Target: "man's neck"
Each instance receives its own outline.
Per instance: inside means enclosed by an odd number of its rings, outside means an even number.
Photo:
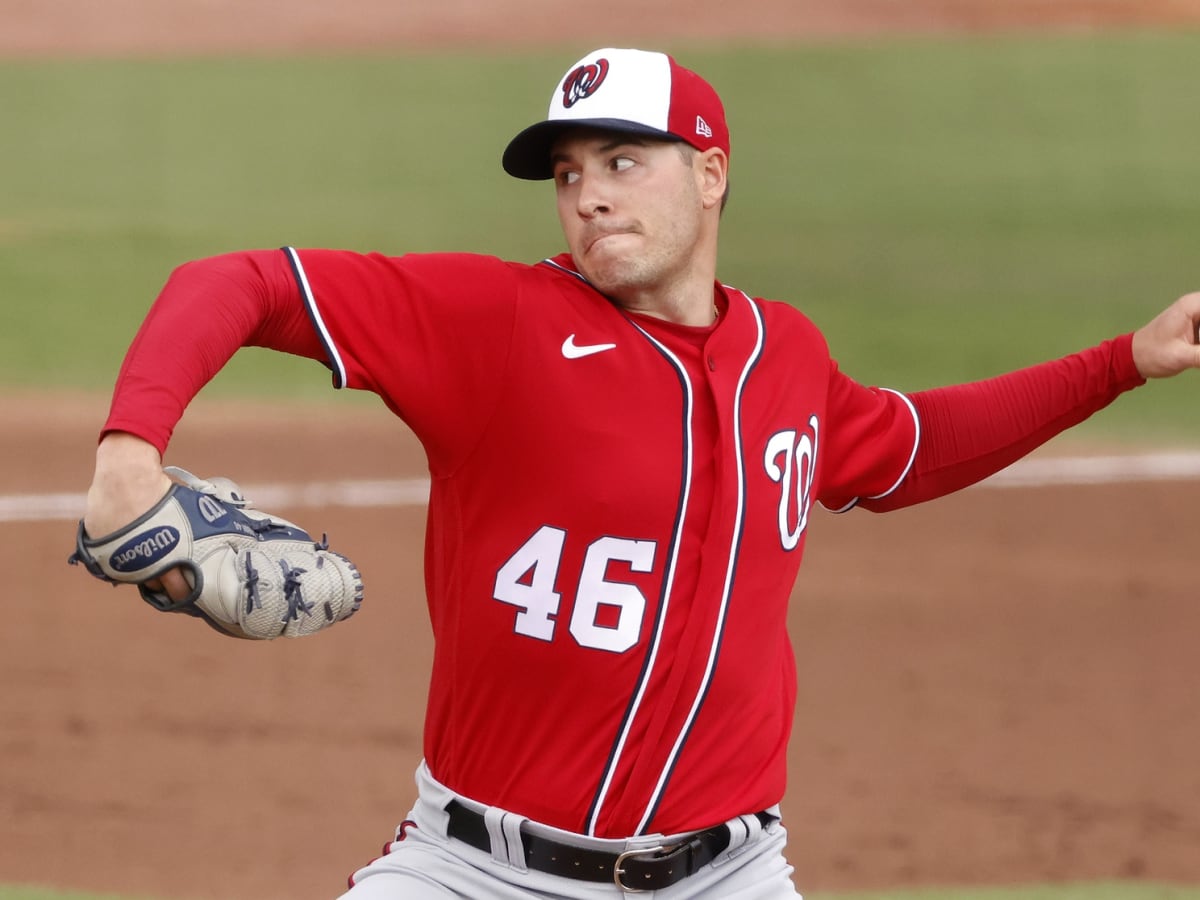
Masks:
[[[617,301],[622,307],[632,312],[657,318],[677,324],[700,327],[712,326],[716,318],[716,309],[713,290],[711,286],[704,300],[697,302],[676,302],[670,299],[665,300],[660,296],[644,300],[640,299],[629,302],[622,300]]]
[[[612,299],[627,310],[682,325],[705,327],[713,324],[715,320],[715,273],[706,271],[696,274],[689,274],[679,282],[640,290],[633,288]]]

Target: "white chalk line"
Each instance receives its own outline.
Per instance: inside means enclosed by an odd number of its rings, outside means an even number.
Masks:
[[[1200,478],[1200,452],[1161,452],[1138,455],[1085,456],[1032,458],[1021,460],[975,486],[987,489],[1106,484],[1172,480],[1191,480]],[[429,481],[425,478],[393,480],[348,480],[297,484],[271,483],[243,485],[244,492],[259,508],[272,510],[323,507],[345,507],[354,508],[422,506],[428,503]],[[83,492],[0,495],[0,522],[41,522],[79,519],[83,513],[85,499]]]
[[[322,507],[397,507],[426,505],[429,494],[429,480],[425,478],[396,480],[351,480],[294,484],[274,483],[241,485],[244,493],[258,508],[270,510]],[[0,522],[38,522],[79,519],[83,513],[86,496],[82,492],[0,495]]]

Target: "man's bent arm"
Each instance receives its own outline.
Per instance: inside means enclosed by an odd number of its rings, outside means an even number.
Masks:
[[[174,429],[189,402],[242,346],[261,346],[322,360],[324,353],[311,326],[284,254],[279,251],[253,251],[226,255],[184,264],[173,272],[141,326],[123,361],[96,455],[95,471],[87,496],[84,528],[93,538],[112,533],[150,509],[168,490],[171,482],[162,470],[161,459]],[[162,584],[172,595],[189,593],[179,573],[166,573]]]
[[[164,453],[174,428],[187,406],[204,385],[213,378],[241,346],[260,346],[321,360],[325,356],[309,320],[286,257],[282,251],[248,251],[202,259],[182,265],[173,272],[143,322],[126,355],[115,386],[111,408],[103,432],[122,431],[137,434]]]

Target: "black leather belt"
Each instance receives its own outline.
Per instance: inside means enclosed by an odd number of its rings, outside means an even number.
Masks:
[[[521,830],[527,866],[531,869],[563,877],[592,882],[613,882],[627,893],[660,890],[683,880],[711,861],[730,845],[731,835],[729,827],[724,824],[686,836],[681,842],[667,846],[649,847],[617,853],[587,849],[566,844]],[[486,852],[492,852],[490,837],[483,815],[468,808],[455,799],[445,807],[449,815],[448,836]],[[764,828],[777,818],[765,812],[754,814]]]

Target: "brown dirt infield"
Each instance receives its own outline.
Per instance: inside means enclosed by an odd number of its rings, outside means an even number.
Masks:
[[[786,813],[798,885],[805,890],[923,884],[1126,878],[1200,883],[1200,717],[1196,713],[1200,611],[1191,581],[1190,504],[1200,502],[1200,483],[971,491],[888,517],[816,515],[792,617],[800,684]],[[110,591],[64,563],[74,530],[69,522],[0,525],[0,565],[13,581],[0,634],[0,880],[180,898],[276,900],[335,896],[346,873],[371,857],[410,804],[431,650],[420,575],[424,509],[296,511],[354,555],[369,579],[368,601],[358,619],[317,638],[253,646],[220,638],[193,622],[156,615],[125,591]],[[370,4],[293,2],[281,19],[268,3],[0,2],[0,55],[195,51],[266,44],[278,48],[572,39],[563,5],[530,0],[503,6],[468,0],[429,5],[377,4],[375,29],[347,13]],[[383,411],[352,406],[300,432],[288,407],[267,410],[200,399],[179,429],[168,460],[257,482],[314,478],[393,478],[425,474],[416,442]],[[719,4],[697,0],[686,17],[651,4],[637,29],[680,37],[748,35],[746,20],[778,37],[896,28],[1031,27],[1048,19],[1066,27],[1200,20],[1196,2],[832,3],[749,0],[713,19]],[[104,414],[104,397],[8,394],[9,427],[0,434],[0,494],[83,491],[89,479],[93,438]],[[604,9],[616,21],[634,5],[616,0]],[[191,9],[191,28],[176,24]]]
[[[817,514],[792,616],[800,685],[786,812],[798,882],[804,889],[1127,877],[1200,883],[1200,772],[1194,763],[1200,728],[1194,700],[1200,665],[1194,648],[1200,613],[1191,579],[1190,507],[1200,501],[1200,483],[968,491],[933,504],[883,516]],[[345,873],[370,857],[411,802],[430,652],[420,579],[423,509],[297,510],[352,552],[369,579],[369,599],[358,619],[314,639],[258,645],[222,639],[196,623],[157,615],[126,592],[107,589],[64,563],[73,531],[69,522],[1,525],[0,563],[14,580],[0,642],[0,818],[0,882],[26,881],[184,898],[283,900],[334,896]],[[419,447],[383,410],[352,408],[297,433],[292,409],[264,410],[200,399],[178,430],[169,460],[238,474],[246,481],[423,476]],[[104,399],[18,396],[15,422],[0,438],[4,458],[23,463],[1,470],[0,494],[83,489]]]

